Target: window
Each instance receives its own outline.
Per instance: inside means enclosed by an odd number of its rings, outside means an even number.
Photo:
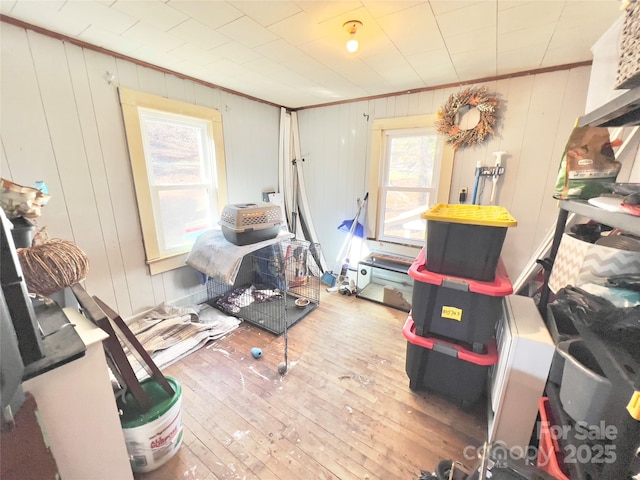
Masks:
[[[198,235],[216,225],[221,208],[226,204],[226,174],[222,133],[221,115],[219,111],[124,89],[119,90],[123,113],[147,260],[152,274],[183,266],[186,255],[190,250]]]
[[[373,211],[370,218],[376,218],[374,235],[377,240],[394,243],[419,246],[424,243],[425,223],[421,216],[429,207],[438,202],[447,203],[452,170],[453,150],[445,145],[443,137],[437,134],[434,126],[435,116],[420,116],[378,120],[374,121],[372,140],[372,173],[370,183],[370,199]],[[371,198],[371,192],[375,192],[374,199]]]

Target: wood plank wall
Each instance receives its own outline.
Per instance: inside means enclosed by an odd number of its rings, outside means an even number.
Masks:
[[[2,24],[0,107],[1,141],[0,175],[23,185],[31,185],[38,180],[45,180],[52,198],[37,221],[38,227],[46,227],[50,236],[75,241],[90,258],[90,272],[85,283],[89,292],[102,298],[124,317],[144,311],[164,301],[174,301],[186,298],[200,301],[207,296],[196,274],[189,266],[151,277],[146,265],[117,89],[117,85],[174,99],[211,107],[222,111],[227,163],[229,203],[261,201],[263,190],[277,188],[279,108],[257,102],[76,46],[8,24]],[[107,72],[116,76],[112,83],[107,82]]]
[[[88,290],[116,308],[125,318],[166,301],[201,301],[207,296],[194,271],[187,267],[151,277],[146,265],[117,91],[117,85],[222,110],[223,117],[230,203],[260,201],[263,190],[277,189],[278,108],[82,48],[4,23],[1,30],[0,139],[0,175],[26,185],[44,179],[53,197],[38,221],[54,237],[73,240],[88,253],[92,265],[86,284]],[[457,202],[460,186],[472,190],[476,160],[490,166],[495,162],[494,151],[506,150],[504,177],[499,180],[497,201],[513,214],[520,224],[508,232],[502,255],[510,275],[514,280],[555,220],[558,211],[551,195],[564,145],[576,118],[583,114],[590,72],[589,66],[484,83],[502,102],[495,138],[479,146],[457,151],[449,202]],[[300,110],[299,121],[304,171],[313,219],[330,268],[333,264],[344,236],[336,230],[341,221],[356,214],[356,199],[366,193],[369,171],[370,130],[373,119],[434,113],[458,87]],[[417,250],[373,243],[373,248],[414,255]],[[492,184],[486,182],[481,203],[488,204]],[[107,82],[107,72],[116,76],[113,82]]]
[[[482,83],[499,97],[501,104],[496,134],[491,140],[478,146],[457,150],[449,201],[457,204],[460,187],[468,187],[469,199],[473,188],[475,167],[478,160],[484,165],[493,165],[495,161],[494,151],[508,151],[503,161],[506,171],[498,184],[497,203],[507,208],[518,221],[518,226],[508,231],[503,251],[503,258],[512,279],[516,278],[558,215],[552,192],[564,147],[577,117],[583,114],[590,72],[589,66]],[[309,182],[310,205],[325,255],[332,263],[338,253],[341,237],[334,234],[341,220],[355,215],[356,198],[363,197],[367,190],[371,124],[374,119],[435,113],[458,88],[448,88],[338,105],[304,109],[299,112],[300,132],[305,175],[315,180]],[[408,254],[415,253],[412,249],[399,249],[387,244],[371,242],[369,248],[388,250]],[[482,205],[489,204],[492,183],[487,181],[480,197]]]

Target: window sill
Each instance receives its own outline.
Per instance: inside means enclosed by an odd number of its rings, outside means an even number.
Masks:
[[[149,261],[146,262],[149,267],[150,273],[151,275],[155,275],[186,266],[186,259],[189,252],[185,252],[168,257],[165,257]]]

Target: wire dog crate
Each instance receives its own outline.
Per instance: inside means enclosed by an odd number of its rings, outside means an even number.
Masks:
[[[234,284],[229,285],[210,278],[207,284],[208,303],[226,313],[235,316],[277,335],[281,335],[284,331],[306,316],[318,306],[320,298],[320,279],[316,272],[314,257],[319,250],[319,244],[298,240],[285,240],[256,251],[244,257]]]

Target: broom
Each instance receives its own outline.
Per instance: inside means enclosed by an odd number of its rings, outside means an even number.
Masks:
[[[358,235],[364,236],[364,228],[358,221],[360,215],[364,204],[366,204],[368,197],[368,191],[364,198],[364,203],[361,202],[359,198],[357,199],[358,209],[354,219],[344,221],[338,228],[344,231],[345,225],[349,225],[349,230],[347,236],[340,248],[333,270],[324,272],[321,278],[322,282],[330,287],[334,287],[335,286],[342,263],[344,253],[348,254],[354,236],[358,231]]]

